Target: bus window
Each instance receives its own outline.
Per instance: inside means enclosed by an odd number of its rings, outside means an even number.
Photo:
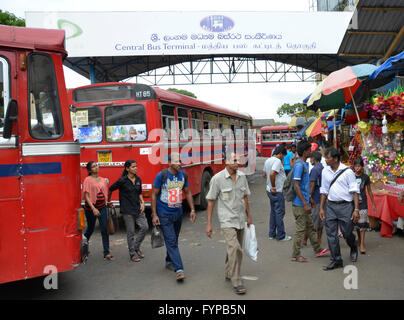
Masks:
[[[77,140],[81,143],[98,143],[102,141],[102,112],[100,108],[96,107],[89,108],[81,108],[75,112],[71,112],[71,119],[73,130],[74,139]]]
[[[147,136],[146,123],[146,116],[145,107],[139,103],[135,105],[123,105],[107,107],[105,111],[106,140],[109,142],[136,141],[145,141]]]
[[[10,97],[9,96],[9,76],[8,69],[9,69],[7,61],[3,58],[0,57],[0,89],[1,93],[0,100],[0,137],[2,136],[4,125],[4,121],[7,105],[9,101]]]
[[[174,107],[166,105],[162,105],[162,123],[163,135],[164,139],[169,140],[175,140],[176,138],[176,133],[175,114]]]
[[[59,99],[53,63],[49,56],[42,54],[31,54],[28,58],[29,93],[30,113],[29,126],[32,137],[38,139],[56,139],[61,137],[63,129]]]
[[[177,115],[179,126],[180,141],[181,140],[189,140],[190,138],[189,122],[188,111],[187,109],[177,108]]]
[[[220,116],[219,119],[219,128],[221,132],[223,138],[232,138],[232,136],[230,128],[230,119],[226,117]]]
[[[280,131],[272,131],[272,136],[273,140],[280,140]]]
[[[202,116],[201,112],[192,110],[191,113],[191,122],[192,128],[198,132],[199,136],[200,137],[194,137],[192,138],[201,139],[202,135],[202,123],[201,116]]]
[[[216,138],[218,134],[218,126],[217,119],[218,119],[217,115],[210,114],[208,113],[204,113],[203,116],[203,129],[204,127],[203,135],[204,139]]]
[[[133,85],[121,84],[123,85],[98,86],[78,89],[74,90],[73,95],[73,101],[76,103],[81,103],[103,101],[128,100],[133,98]]]
[[[290,134],[288,130],[283,130],[281,131],[282,133],[282,140],[286,140],[290,139]]]
[[[272,137],[271,132],[263,132],[262,135],[262,141],[271,141],[272,139]]]

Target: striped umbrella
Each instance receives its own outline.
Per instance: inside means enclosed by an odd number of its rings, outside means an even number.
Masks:
[[[338,109],[344,107],[346,103],[351,102],[353,95],[360,85],[362,81],[372,73],[377,67],[371,64],[360,64],[353,66],[349,66],[333,72],[326,78],[320,82],[311,95],[307,103],[308,109],[317,109],[319,108],[323,111],[333,109]]]
[[[310,136],[315,136],[322,133],[327,126],[327,124],[326,120],[331,118],[334,117],[335,113],[336,110],[332,110],[332,111],[324,113],[320,113],[320,116],[312,122],[305,132],[305,135],[309,137]]]

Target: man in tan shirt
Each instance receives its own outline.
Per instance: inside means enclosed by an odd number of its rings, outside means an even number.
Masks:
[[[242,258],[242,249],[244,234],[245,219],[246,215],[248,228],[252,222],[248,202],[248,196],[250,193],[246,177],[243,172],[238,171],[239,159],[235,153],[231,153],[226,162],[226,168],[214,176],[210,183],[210,189],[206,199],[208,200],[206,233],[209,238],[212,234],[211,219],[216,200],[218,200],[218,216],[221,228],[223,231],[227,247],[227,253],[225,266],[226,280],[231,280],[233,286],[237,294],[242,294],[246,293],[246,289],[243,285],[240,274]]]

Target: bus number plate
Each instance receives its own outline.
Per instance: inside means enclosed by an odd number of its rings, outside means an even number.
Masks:
[[[104,163],[108,162],[112,162],[112,158],[111,151],[107,151],[101,152],[99,150],[98,155],[98,162]]]

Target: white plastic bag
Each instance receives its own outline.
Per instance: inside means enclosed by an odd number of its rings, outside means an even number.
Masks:
[[[251,224],[249,228],[246,223],[245,227],[244,238],[244,250],[247,255],[254,261],[257,262],[258,248],[256,236],[255,228],[254,224]]]

